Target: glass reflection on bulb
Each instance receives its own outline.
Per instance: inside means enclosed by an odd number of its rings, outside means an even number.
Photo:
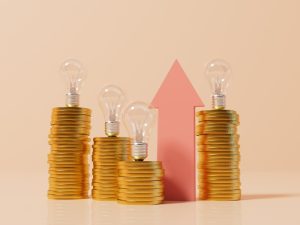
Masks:
[[[129,105],[126,109],[124,115],[124,122],[129,132],[130,137],[131,137],[133,142],[132,147],[132,156],[135,161],[143,161],[147,157],[148,153],[148,142],[155,116],[153,110],[149,108],[147,104],[142,102],[134,102]]]
[[[105,132],[107,136],[117,136],[119,133],[120,116],[124,105],[126,101],[126,98],[124,92],[118,87],[113,85],[109,85],[109,86],[104,87],[100,92],[98,100],[101,108],[103,112],[105,120]]]
[[[218,60],[214,60],[209,63],[206,69],[205,74],[210,84],[212,93],[212,107],[215,109],[225,109],[226,103],[226,92],[229,82],[231,74],[231,70],[229,64],[223,60],[222,60],[216,59]]]
[[[67,90],[66,91],[66,106],[72,107],[76,107],[79,106],[79,97],[80,91],[82,84],[86,77],[84,73],[84,70],[82,65],[78,60],[72,59],[68,59],[62,63],[60,71],[61,71],[62,76],[65,81]]]

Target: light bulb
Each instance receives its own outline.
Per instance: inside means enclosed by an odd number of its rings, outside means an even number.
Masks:
[[[61,68],[60,67],[61,74],[66,84],[66,106],[71,107],[78,107],[79,105],[79,97],[80,91],[82,84],[86,77],[84,73],[84,70],[82,64],[78,61],[74,59],[68,59],[62,63]]]
[[[153,109],[150,109],[146,103],[140,102],[134,102],[127,107],[124,113],[124,122],[129,132],[129,134],[132,139],[132,156],[135,161],[143,161],[147,157],[148,153],[148,142],[151,130],[155,117]]]
[[[105,87],[101,90],[98,98],[99,104],[103,112],[105,120],[105,132],[107,136],[116,136],[119,134],[120,118],[121,113],[124,105],[126,101],[126,98],[124,93],[119,87],[112,85],[110,85]]]
[[[210,84],[212,93],[212,105],[213,109],[225,109],[226,105],[226,92],[229,82],[231,74],[231,70],[229,64],[227,63],[223,60],[217,60],[219,59],[215,60],[214,60],[209,63],[206,69],[205,74]]]

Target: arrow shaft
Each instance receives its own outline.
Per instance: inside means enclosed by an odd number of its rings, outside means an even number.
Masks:
[[[193,107],[190,107],[183,110],[174,109],[171,114],[169,109],[167,110],[159,109],[158,128],[158,160],[163,162],[163,166],[165,171],[165,199],[170,201],[195,200],[195,119],[195,111]]]

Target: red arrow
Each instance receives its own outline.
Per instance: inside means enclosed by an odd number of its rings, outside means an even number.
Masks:
[[[204,105],[177,60],[176,60],[167,75],[151,104],[152,107],[159,109],[158,124],[158,148],[157,156],[159,161],[162,161],[165,172],[165,200],[174,201],[193,201],[196,199],[195,182],[195,174],[196,170],[195,163],[195,107]]]

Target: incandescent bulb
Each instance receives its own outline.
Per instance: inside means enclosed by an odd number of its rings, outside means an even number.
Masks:
[[[79,106],[79,95],[82,84],[86,77],[84,73],[84,70],[82,64],[77,60],[73,59],[69,59],[69,60],[64,61],[61,66],[61,72],[62,76],[65,81],[67,90],[66,91],[66,106],[72,107],[76,107]]]
[[[153,110],[149,108],[147,104],[142,102],[134,102],[129,105],[126,109],[124,113],[124,122],[129,132],[129,134],[133,141],[132,146],[132,156],[135,161],[143,161],[147,157],[148,153],[148,142],[155,116]]]
[[[209,63],[206,69],[205,74],[210,84],[212,93],[212,107],[215,109],[224,109],[226,105],[226,90],[228,86],[231,74],[231,70],[229,64],[223,60],[222,60],[216,59],[218,60],[214,60]]]
[[[124,93],[119,87],[112,85],[110,85],[105,87],[101,90],[98,98],[99,104],[103,112],[105,119],[105,132],[107,136],[116,136],[119,134],[120,118],[121,113],[125,102],[126,102],[126,98]]]

